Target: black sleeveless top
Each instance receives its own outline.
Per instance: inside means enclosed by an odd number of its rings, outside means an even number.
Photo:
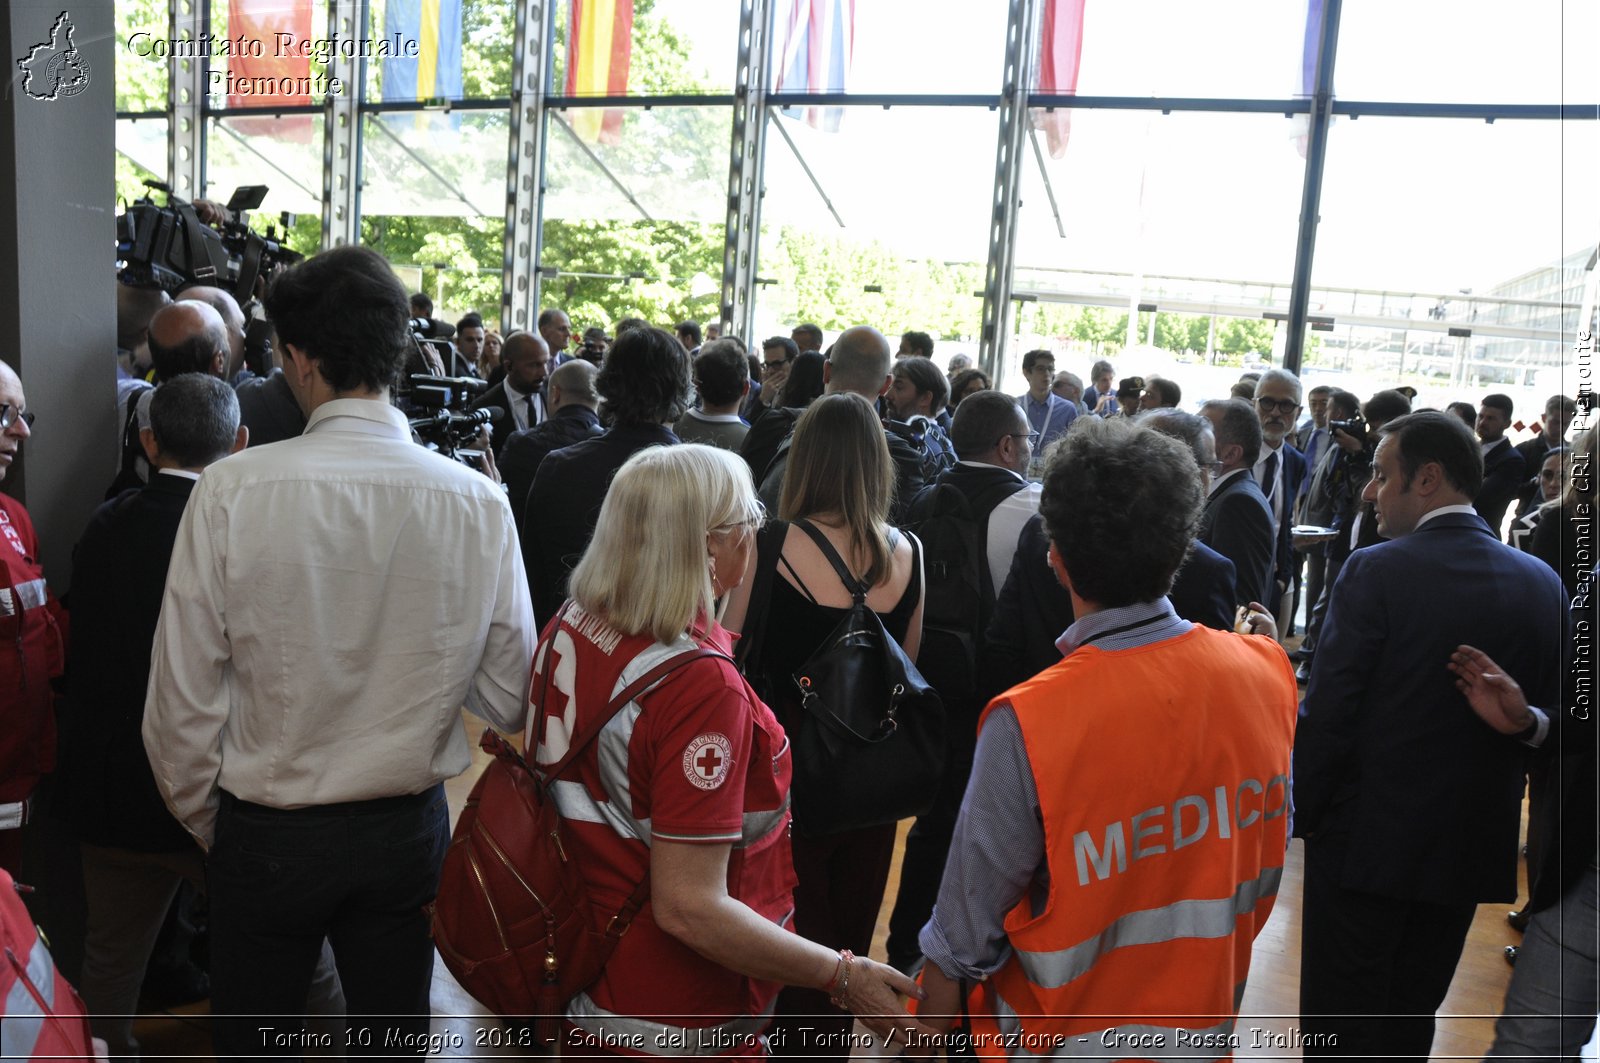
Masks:
[[[762,685],[774,708],[797,700],[792,676],[830,634],[848,611],[848,607],[831,607],[818,604],[807,590],[799,589],[780,573],[774,572],[770,598],[764,618],[750,618],[765,625],[761,650],[760,670],[765,681]],[[892,609],[878,614],[887,632],[903,645],[911,618],[921,598],[920,543],[910,536],[913,553],[912,575],[903,594]],[[788,568],[787,559],[779,557],[779,568]],[[826,578],[836,583],[838,578],[830,572]],[[799,583],[798,574],[789,569],[790,574]]]

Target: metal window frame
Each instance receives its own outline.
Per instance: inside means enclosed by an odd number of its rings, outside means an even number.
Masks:
[[[552,36],[553,2],[547,7],[547,0],[513,0],[517,5],[515,27],[506,182],[505,225],[500,324],[507,334],[514,329],[531,330],[536,324],[542,290],[540,263],[543,243],[543,212],[548,121],[546,107]]]

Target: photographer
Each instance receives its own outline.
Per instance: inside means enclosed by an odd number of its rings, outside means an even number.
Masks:
[[[1355,550],[1381,541],[1371,503],[1362,504],[1362,494],[1372,474],[1372,461],[1381,430],[1387,422],[1410,411],[1410,399],[1396,390],[1378,391],[1358,413],[1354,394],[1340,391],[1331,396],[1328,427],[1335,445],[1313,475],[1309,488],[1308,508],[1322,507],[1331,512],[1335,536],[1325,544],[1327,563],[1321,592],[1309,615],[1306,642],[1316,647],[1333,589],[1345,560]],[[1303,681],[1310,677],[1312,655],[1304,653],[1296,676]],[[1303,540],[1295,545],[1316,547],[1310,540]]]

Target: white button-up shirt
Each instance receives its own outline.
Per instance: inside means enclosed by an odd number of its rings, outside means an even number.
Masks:
[[[206,469],[192,495],[178,532],[154,646],[143,733],[157,783],[174,815],[209,848],[221,789],[250,802],[288,809],[417,793],[468,768],[471,751],[458,715],[462,705],[505,731],[521,730],[536,632],[513,519],[504,493],[486,477],[412,443],[403,414],[384,402],[340,398],[317,407],[301,437],[241,452]]]

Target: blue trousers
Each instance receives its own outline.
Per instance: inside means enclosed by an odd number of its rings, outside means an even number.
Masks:
[[[290,810],[267,808],[224,795],[206,871],[210,898],[213,1028],[216,1058],[298,1059],[309,1046],[303,1017],[307,991],[325,937],[331,944],[349,1015],[344,1047],[348,1055],[417,1056],[405,1048],[428,1033],[433,948],[425,906],[435,898],[442,859],[449,841],[447,804],[442,785],[416,795]]]

